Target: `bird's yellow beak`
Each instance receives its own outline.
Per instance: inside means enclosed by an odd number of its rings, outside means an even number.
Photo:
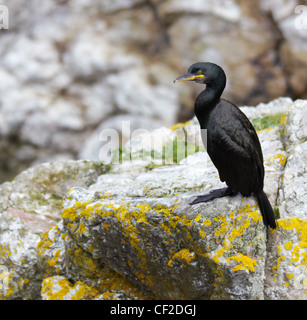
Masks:
[[[189,73],[186,74],[178,77],[173,80],[174,83],[184,81],[193,81],[206,77],[202,74],[196,75]]]

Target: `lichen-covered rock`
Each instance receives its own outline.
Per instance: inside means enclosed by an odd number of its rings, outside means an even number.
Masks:
[[[12,217],[9,213],[3,212],[0,215],[0,263],[2,276],[0,278],[0,300],[5,299],[37,299],[39,296],[39,292],[43,276],[37,263],[37,257],[36,248],[37,244],[40,240],[40,237],[27,227],[20,219]]]
[[[42,292],[41,290],[43,300],[78,300],[85,299],[90,300],[88,299],[94,300],[97,295],[99,296],[99,292],[92,288],[81,282],[77,282],[73,285],[64,277],[58,276],[54,276],[56,277],[45,278],[42,284]]]
[[[239,195],[192,206],[188,203],[198,195],[222,186],[217,172],[207,154],[198,146],[193,150],[186,147],[198,136],[199,128],[195,119],[187,123],[155,131],[158,137],[163,137],[161,145],[152,144],[153,132],[137,137],[124,147],[122,154],[122,163],[109,165],[108,171],[97,173],[88,181],[88,176],[81,174],[75,186],[68,189],[62,205],[57,204],[62,219],[41,235],[33,232],[19,220],[8,213],[1,216],[0,226],[4,232],[7,245],[2,245],[0,264],[7,268],[0,279],[5,279],[6,287],[1,293],[4,299],[38,297],[41,283],[41,299],[48,299],[307,299],[306,269],[307,227],[305,203],[301,199],[306,192],[303,162],[306,133],[304,127],[307,102],[279,99],[267,105],[246,109],[254,123],[262,129],[258,133],[264,155],[264,164],[266,171],[264,188],[273,206],[277,219],[277,229],[266,232],[257,203],[253,197],[245,198]],[[26,234],[28,250],[24,244],[19,251],[12,251],[15,237],[9,242],[10,229],[7,225],[9,220],[20,222],[19,230]],[[15,275],[26,274],[32,270],[36,270],[37,279],[30,276],[23,282],[12,274],[14,260]],[[179,144],[187,148],[181,156],[176,153],[168,154],[166,150]],[[25,291],[26,285],[33,287],[31,296]],[[25,271],[19,260],[19,254],[25,262]],[[70,174],[65,174],[62,182],[69,180]],[[83,166],[83,162],[75,162],[74,167]],[[181,143],[185,134],[188,138],[185,144]],[[52,187],[42,190],[50,192]],[[129,152],[134,156],[130,161]],[[162,158],[154,158],[158,153]],[[20,255],[26,249],[27,254]]]
[[[44,270],[45,279],[42,285],[42,299],[60,300],[65,299],[70,299],[76,292],[76,283],[78,286],[78,290],[84,286],[88,288],[86,291],[94,292],[94,296],[88,297],[88,293],[84,296],[78,295],[78,299],[100,299],[104,300],[113,299],[142,299],[149,298],[127,280],[103,264],[92,255],[91,251],[83,250],[83,248],[78,246],[65,230],[62,223],[59,223],[46,232],[37,246],[39,258],[42,270]],[[73,284],[65,277],[75,280]]]
[[[284,281],[287,265],[280,267],[283,261],[292,262],[293,271],[287,275],[295,279],[304,279],[304,269],[306,265],[304,251],[305,221],[297,217],[297,226],[293,225],[282,216],[277,230],[270,233],[267,240],[258,206],[253,198],[244,199],[240,196],[220,199],[213,202],[190,207],[188,202],[199,193],[220,185],[216,171],[205,153],[198,152],[170,165],[157,164],[150,151],[155,134],[151,132],[139,137],[129,143],[124,151],[133,154],[133,160],[113,167],[108,174],[100,176],[96,183],[88,188],[75,188],[70,191],[64,202],[60,237],[66,240],[59,257],[60,262],[66,261],[66,276],[75,281],[83,281],[96,288],[100,282],[99,270],[106,267],[116,271],[119,275],[128,280],[148,296],[165,299],[251,299],[304,298],[305,293],[303,283],[300,290],[292,292],[285,290]],[[266,169],[265,189],[272,203],[276,202],[286,164],[287,154],[278,128],[269,128],[259,132],[264,154],[264,162]],[[184,125],[174,127],[172,132],[165,129],[155,133],[159,136],[164,132],[166,136],[162,145],[154,149],[161,155],[165,146],[172,143],[178,135],[178,129],[187,132],[195,132],[198,123],[192,121]],[[259,111],[250,109],[251,114],[267,117],[273,109],[277,113],[284,112],[291,101],[279,100],[269,106],[262,105]],[[279,258],[284,247],[289,251],[289,258]],[[290,229],[297,230],[296,236],[283,231]],[[286,237],[283,244],[278,240],[281,233]],[[297,282],[293,279],[288,289],[295,286]],[[290,248],[289,241],[290,237],[294,242]],[[48,234],[52,235],[55,231],[50,230]],[[47,250],[46,257],[51,252]],[[284,296],[283,291],[289,294]]]
[[[35,299],[40,297],[41,281],[48,273],[48,269],[39,258],[37,247],[41,240],[40,236],[60,219],[62,198],[73,186],[78,185],[85,187],[95,182],[97,178],[106,169],[100,164],[88,161],[67,161],[42,164],[27,170],[16,177],[14,181],[5,183],[0,186],[0,265],[6,268],[3,276],[7,285],[0,287],[0,299]],[[56,260],[57,254],[55,250],[53,259]]]
[[[119,279],[120,286],[116,282],[119,277],[110,274],[108,278],[104,277],[104,284],[100,287],[100,291],[82,281],[78,281],[73,284],[66,278],[63,276],[56,276],[47,278],[43,280],[41,293],[42,295],[42,300],[121,300],[134,298],[134,299],[138,298],[139,299],[145,297],[140,294],[136,296],[137,290],[133,288],[129,296],[129,289],[127,289],[129,285],[126,284],[126,290],[128,294],[121,292],[123,287],[127,281],[123,279]]]
[[[9,211],[11,215],[21,218],[27,224],[35,230],[41,232],[47,229],[60,219],[60,208],[64,195],[74,186],[88,186],[96,181],[97,177],[107,169],[99,163],[88,161],[72,161],[59,161],[41,164],[28,169],[20,174],[11,182],[6,182],[0,186],[0,207],[2,211]]]
[[[242,203],[239,207],[235,205],[228,199],[220,200],[220,209],[213,210],[212,205],[191,208],[188,203],[191,198],[173,197],[130,199],[115,199],[111,196],[106,199],[100,196],[96,188],[92,190],[75,189],[69,193],[63,208],[63,217],[64,229],[73,241],[66,241],[65,256],[67,271],[70,279],[95,279],[100,266],[106,265],[142,289],[142,291],[159,299],[203,299],[216,298],[233,299],[241,297],[247,299],[263,298],[263,265],[265,258],[265,245],[266,237],[261,217],[255,201],[237,198],[236,203]],[[96,262],[94,272],[88,265],[88,255]],[[227,217],[221,214],[221,206],[230,213]]]
[[[306,186],[307,176],[306,168],[307,158],[307,143],[306,139],[307,135],[307,113],[306,109],[307,105],[305,100],[297,100],[289,109],[284,116],[282,120],[282,132],[287,152],[287,164],[283,175],[282,186],[280,189],[278,201],[281,214],[284,217],[297,217],[299,216],[305,219],[307,218],[307,212],[306,208],[307,198],[307,190]]]
[[[279,212],[281,218],[278,222],[278,229],[273,232],[268,245],[267,266],[267,283],[265,291],[265,295],[267,299],[306,299],[307,291],[307,211],[306,207],[307,199],[307,190],[306,186],[307,176],[306,170],[307,156],[307,146],[306,142],[307,134],[307,102],[302,100],[297,100],[293,104],[287,111],[282,118],[281,125],[281,132],[286,151],[286,162],[285,169],[282,176],[277,201]]]
[[[296,218],[290,218],[280,219],[278,222],[278,229],[272,233],[270,240],[268,244],[266,262],[267,267],[266,272],[265,298],[270,300],[301,299],[307,300],[307,219],[298,217]]]

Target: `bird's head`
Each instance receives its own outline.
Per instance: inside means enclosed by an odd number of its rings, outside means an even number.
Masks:
[[[217,65],[213,63],[207,62],[197,62],[190,66],[187,73],[185,75],[178,77],[174,79],[174,83],[184,81],[194,81],[198,83],[207,84],[205,85],[212,84],[216,83],[220,85],[222,85],[221,84],[225,86],[226,82],[226,77],[224,72],[222,68]]]

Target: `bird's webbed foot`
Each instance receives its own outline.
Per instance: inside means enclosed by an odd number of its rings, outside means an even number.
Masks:
[[[238,192],[232,190],[228,187],[224,188],[212,190],[207,194],[205,195],[199,196],[189,204],[192,205],[203,202],[207,202],[214,199],[219,198],[226,196],[233,196],[237,195]]]

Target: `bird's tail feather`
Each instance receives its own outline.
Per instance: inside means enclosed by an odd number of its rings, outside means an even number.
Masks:
[[[276,229],[276,224],[274,215],[273,210],[269,201],[264,191],[260,191],[257,195],[257,198],[261,213],[262,213],[263,221],[265,225],[265,226],[269,226],[274,229]]]

